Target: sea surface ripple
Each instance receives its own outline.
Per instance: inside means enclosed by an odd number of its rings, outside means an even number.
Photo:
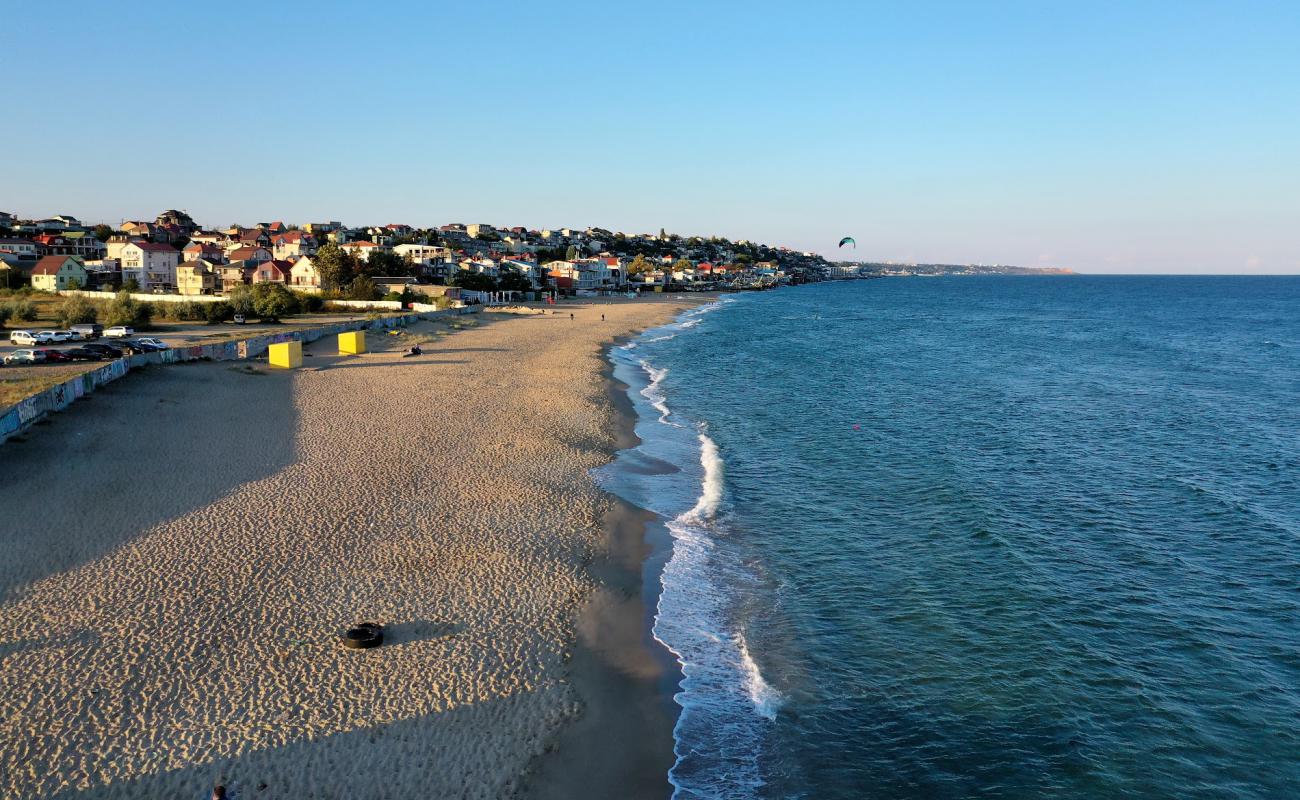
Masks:
[[[663,576],[655,633],[684,665],[674,784],[677,798],[790,797],[821,798],[1285,798],[1300,792],[1300,278],[1078,277],[896,279],[810,286],[734,298],[644,336],[613,356],[639,410],[641,443],[602,474],[607,486],[662,516],[674,542]]]

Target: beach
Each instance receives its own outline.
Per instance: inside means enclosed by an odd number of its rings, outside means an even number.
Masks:
[[[613,400],[605,350],[614,340],[668,321],[696,298],[561,304],[557,313],[488,313],[467,317],[462,330],[425,322],[403,337],[369,336],[372,353],[338,357],[327,339],[308,347],[304,369],[289,371],[216,363],[154,367],[117,382],[0,449],[5,478],[0,571],[0,797],[198,797],[221,781],[246,798],[565,796],[576,774],[591,796],[666,797],[673,716],[662,694],[663,658],[648,648],[640,586],[641,520],[597,488],[589,474],[632,434]],[[368,621],[385,625],[385,645],[374,650],[345,650],[338,639],[346,627]],[[421,339],[424,355],[403,360],[400,350]]]

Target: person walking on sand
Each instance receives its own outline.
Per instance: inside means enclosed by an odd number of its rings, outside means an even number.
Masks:
[[[570,316],[571,321],[574,320],[574,315],[571,311]]]
[[[605,320],[605,314],[603,313],[602,312],[601,317],[602,322],[606,321]]]

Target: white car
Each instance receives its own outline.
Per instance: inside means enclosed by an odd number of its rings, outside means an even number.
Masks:
[[[107,338],[124,338],[134,335],[134,329],[128,326],[114,326],[104,329],[103,336]]]
[[[9,340],[11,344],[31,346],[42,343],[32,332],[24,330],[17,330],[10,333]]]
[[[3,360],[4,365],[19,364],[32,364],[44,362],[45,358],[43,353],[30,349],[20,349],[6,355]]]
[[[36,336],[44,342],[49,343],[65,343],[71,339],[71,335],[66,331],[60,331],[48,330],[37,332]]]

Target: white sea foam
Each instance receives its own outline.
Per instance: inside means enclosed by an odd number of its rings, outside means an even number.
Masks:
[[[707,523],[715,517],[722,499],[724,484],[724,462],[714,441],[704,433],[699,433],[699,439],[701,446],[701,464],[703,468],[702,487],[701,494],[695,505],[684,517],[684,521],[695,523]]]
[[[745,680],[745,687],[757,713],[768,721],[775,721],[778,711],[784,702],[784,696],[765,680],[757,664],[751,656],[744,633],[736,633],[736,643],[740,658],[740,664]]]
[[[670,410],[666,403],[666,398],[660,385],[669,372],[666,368],[656,368],[645,360],[641,360],[640,364],[650,378],[650,382],[641,392],[642,396],[646,398],[660,413],[659,421],[665,424],[674,424],[669,421]]]

